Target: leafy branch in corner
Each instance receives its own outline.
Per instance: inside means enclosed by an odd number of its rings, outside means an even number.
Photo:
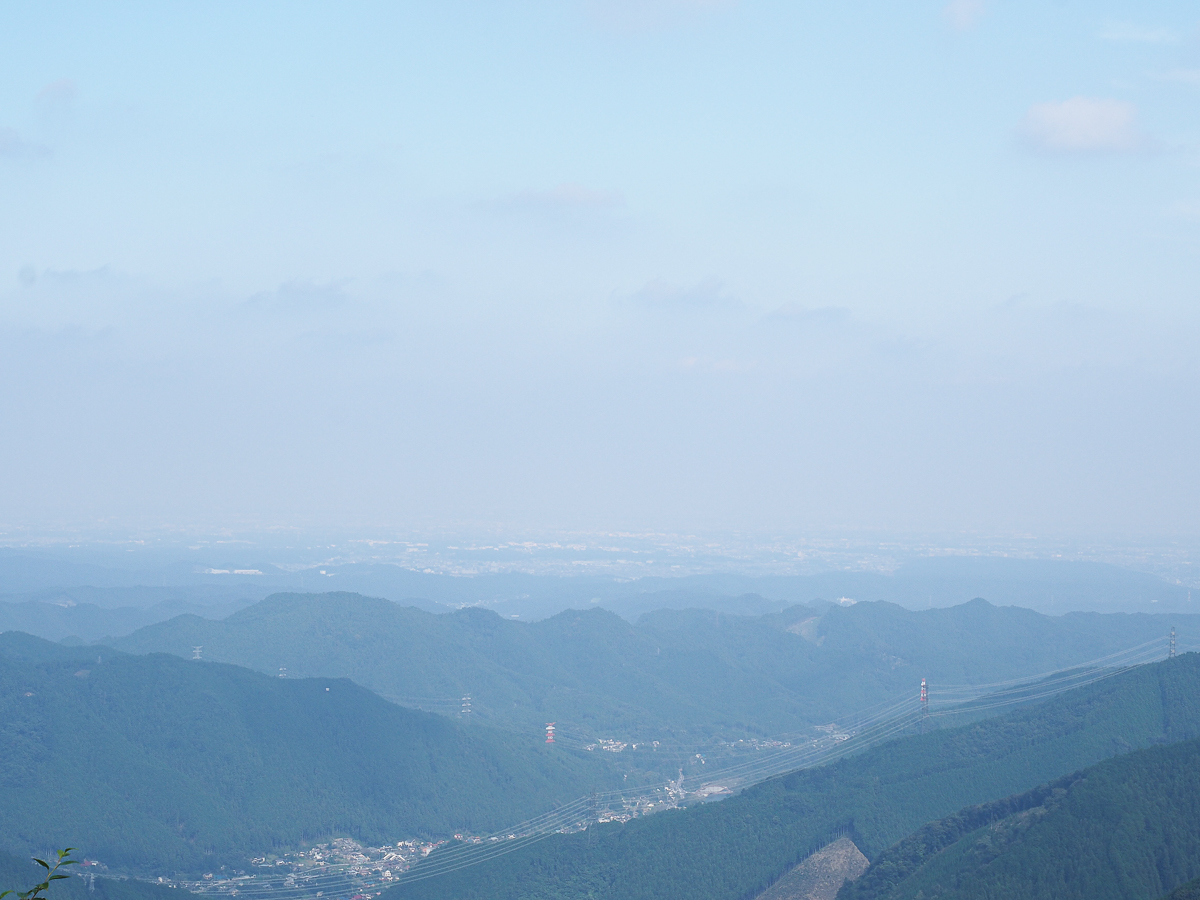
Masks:
[[[34,858],[34,862],[46,869],[46,879],[41,883],[23,892],[15,892],[11,890],[0,892],[0,900],[10,894],[15,894],[18,900],[43,900],[43,893],[48,890],[49,886],[52,881],[70,877],[57,871],[64,866],[78,864],[79,860],[71,859],[70,854],[77,848],[66,848],[56,851],[57,859],[53,866],[40,858]]]

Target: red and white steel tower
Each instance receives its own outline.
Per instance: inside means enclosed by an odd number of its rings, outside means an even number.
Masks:
[[[555,729],[555,723],[547,723],[546,728],[546,738],[545,743],[550,744],[555,743],[555,739],[554,735]]]

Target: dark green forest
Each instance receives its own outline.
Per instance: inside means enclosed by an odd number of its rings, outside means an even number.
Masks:
[[[859,881],[842,887],[837,900],[1039,900],[1152,900],[1200,873],[1200,741],[1191,740],[1123,755],[1024,794],[968,810],[925,826],[881,855]]]
[[[22,852],[58,845],[78,846],[108,865],[153,872],[193,871],[336,833],[371,842],[494,830],[611,783],[601,758],[578,755],[482,727],[465,728],[443,717],[400,708],[346,679],[279,679],[224,664],[186,661],[167,655],[130,656],[99,648],[67,648],[17,633],[5,633],[0,644],[0,846]]]
[[[626,900],[724,900],[755,895],[835,834],[848,834],[871,859],[924,824],[966,807],[1025,791],[1115,755],[1158,743],[1186,740],[1200,735],[1200,655],[1188,654],[1175,660],[1142,667],[1060,696],[1041,705],[961,727],[903,738],[821,768],[799,771],[759,784],[728,800],[593,829],[589,834],[560,835],[477,867],[393,888],[387,900],[517,900],[580,900],[591,897],[620,897]]]
[[[1150,640],[1164,641],[1172,623],[1195,622],[1200,634],[1200,617],[1078,614],[1052,618],[1014,607],[999,608],[979,599],[957,607],[914,612],[883,602],[821,608],[797,607],[753,618],[698,610],[662,610],[641,616],[636,625],[602,609],[570,610],[536,623],[518,622],[477,607],[439,615],[353,594],[276,594],[219,622],[186,615],[148,627],[113,643],[127,652],[167,652],[187,658],[193,646],[203,645],[205,657],[274,674],[282,667],[297,676],[347,677],[403,704],[453,711],[464,694],[470,694],[477,719],[534,732],[548,720],[587,736],[667,740],[684,735],[772,736],[830,722],[881,700],[915,692],[922,677],[936,684],[990,683],[1071,666]]]

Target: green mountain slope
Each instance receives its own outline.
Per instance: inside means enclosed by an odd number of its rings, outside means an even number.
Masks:
[[[860,881],[843,887],[838,900],[999,900],[1018,896],[1024,900],[1152,900],[1200,873],[1200,741],[1193,740],[1171,746],[1147,749],[1110,760],[1027,793],[968,810],[926,826],[881,855]]]
[[[55,881],[46,895],[47,900],[192,900],[193,895],[185,891],[132,880],[122,880],[100,877],[88,878],[89,867],[71,866],[60,871],[76,877]],[[27,890],[44,879],[45,871],[30,860],[0,851],[0,893],[7,890],[20,891]],[[76,858],[83,860],[84,855],[76,854]]]
[[[12,632],[0,638],[0,846],[21,851],[68,843],[111,865],[161,873],[241,860],[276,846],[338,833],[373,842],[464,831],[489,831],[576,797],[601,781],[602,759],[578,756],[481,727],[464,728],[445,718],[395,706],[348,680],[298,680],[273,678],[232,666],[181,660],[167,655],[130,656],[96,648],[66,648]]]
[[[953,608],[913,612],[882,602],[819,610],[796,606],[782,613],[749,618],[696,610],[661,611],[643,616],[636,625],[603,610],[569,611],[539,622],[523,623],[472,607],[441,616],[354,594],[278,594],[218,622],[187,615],[142,629],[114,645],[130,652],[167,652],[186,657],[200,644],[206,657],[274,674],[281,668],[301,676],[346,676],[402,704],[456,713],[462,696],[470,694],[477,719],[531,731],[556,720],[562,733],[628,739],[666,739],[674,734],[775,735],[799,731],[917,688],[922,677],[934,683],[981,684],[1070,666],[1153,639],[1164,641],[1172,624],[1200,637],[1200,617],[1076,614],[1056,618],[976,601]]]
[[[922,825],[967,806],[1018,793],[1127,750],[1189,739],[1200,734],[1200,654],[1189,655],[1129,671],[1030,708],[956,728],[897,740],[824,767],[801,771],[767,781],[723,802],[649,816],[582,834],[557,836],[479,866],[394,888],[388,900],[473,900],[534,897],[552,900],[618,897],[624,900],[723,900],[753,896],[835,834],[847,833],[870,858]],[[427,865],[437,865],[436,853]]]
[[[1200,877],[1184,884],[1177,888],[1160,900],[1200,900]]]

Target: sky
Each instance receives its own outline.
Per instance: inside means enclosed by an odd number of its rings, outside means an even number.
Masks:
[[[967,0],[844,4],[747,0],[438,1],[398,3],[17,3],[0,5],[0,513],[0,529],[301,527],[540,531],[606,529],[804,534],[843,529],[1037,535],[1200,535],[1200,364],[1200,11],[1190,3]]]

